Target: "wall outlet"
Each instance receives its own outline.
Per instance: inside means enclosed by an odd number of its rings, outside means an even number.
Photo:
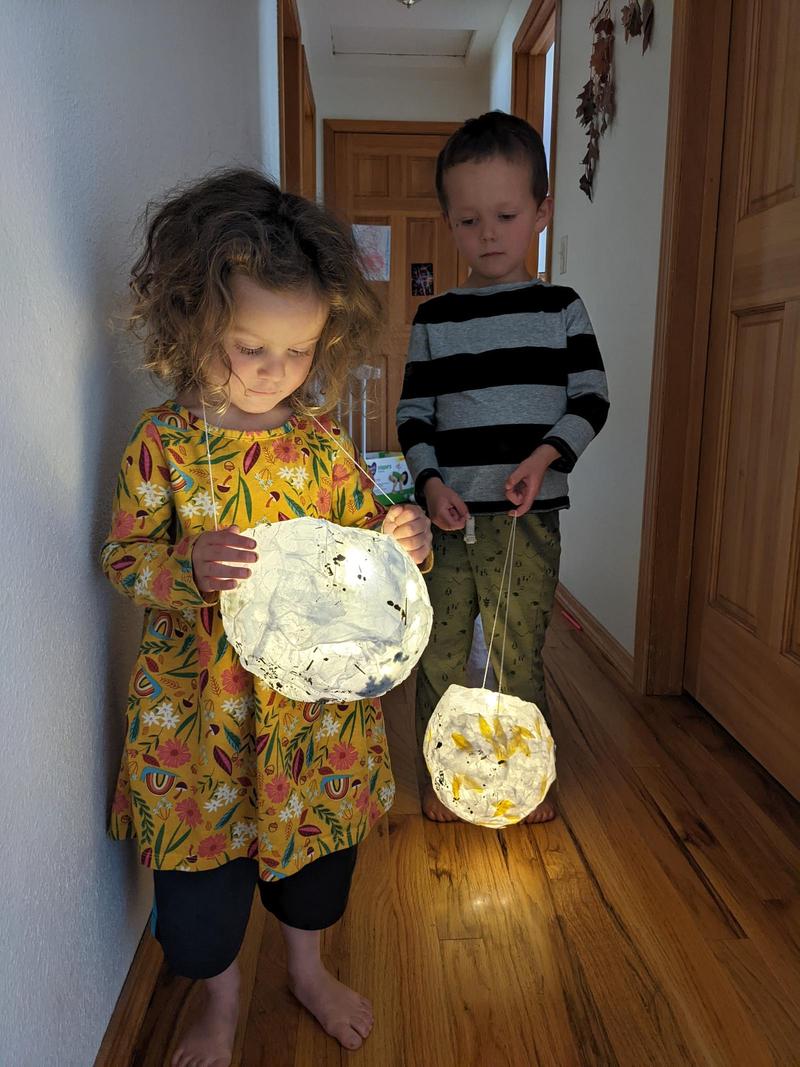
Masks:
[[[562,274],[566,273],[567,265],[567,246],[568,240],[567,235],[563,235],[560,240],[559,249],[559,273]]]

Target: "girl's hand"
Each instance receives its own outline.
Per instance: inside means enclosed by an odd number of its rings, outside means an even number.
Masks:
[[[423,563],[428,556],[432,546],[432,535],[430,521],[419,506],[412,504],[398,504],[389,508],[383,521],[382,532],[392,537],[406,550],[417,565]]]
[[[195,584],[202,594],[206,594],[221,590],[229,590],[235,588],[240,581],[250,577],[251,571],[244,564],[257,562],[258,555],[252,550],[256,547],[256,542],[250,538],[241,536],[237,525],[215,531],[207,531],[197,537],[192,550],[192,561]]]

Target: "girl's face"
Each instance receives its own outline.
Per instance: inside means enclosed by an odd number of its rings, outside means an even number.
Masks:
[[[223,342],[232,370],[228,384],[231,406],[246,416],[271,415],[267,429],[280,425],[292,415],[289,398],[308,376],[313,360],[315,348],[328,318],[329,308],[311,289],[294,292],[279,292],[265,288],[246,276],[237,274],[232,277],[230,287],[234,305],[233,323]],[[225,380],[226,370],[221,365],[216,370],[221,381]]]

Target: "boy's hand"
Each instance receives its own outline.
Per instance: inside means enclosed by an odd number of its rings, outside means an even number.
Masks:
[[[530,510],[539,492],[544,475],[551,463],[559,457],[560,453],[550,445],[543,445],[538,448],[511,473],[505,483],[506,498],[516,506],[508,515],[522,517]]]
[[[398,504],[389,508],[382,524],[382,532],[394,538],[409,554],[414,562],[418,565],[424,562],[430,552],[432,541],[431,522],[419,506],[412,504]]]
[[[442,529],[448,531],[463,529],[470,512],[465,503],[456,492],[444,484],[440,478],[432,477],[425,483],[424,491],[429,514],[432,522]]]
[[[241,536],[237,525],[215,531],[207,531],[197,537],[192,550],[192,561],[195,584],[202,594],[207,594],[216,591],[234,589],[243,580],[250,577],[251,571],[244,564],[256,562],[259,556],[253,551],[257,543],[250,538]]]

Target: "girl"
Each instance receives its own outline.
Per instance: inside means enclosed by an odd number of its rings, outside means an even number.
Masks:
[[[255,542],[238,532],[259,520],[279,521],[306,514],[346,525],[381,526],[421,564],[430,556],[430,523],[417,506],[400,505],[383,512],[352,462],[353,444],[329,416],[351,367],[363,360],[375,336],[379,305],[360,274],[352,238],[321,207],[282,191],[256,172],[235,169],[206,179],[164,202],[148,224],[145,249],[133,269],[131,326],[143,342],[147,367],[172,388],[174,397],[142,413],[126,451],[117,485],[110,538],[102,550],[102,568],[116,587],[146,608],[142,640],[128,698],[125,748],[111,817],[111,836],[138,838],[141,862],[154,870],[154,931],[174,972],[205,981],[205,1002],[179,1045],[172,1067],[225,1067],[230,1061],[238,1010],[238,956],[255,887],[280,924],[287,945],[290,988],[299,1000],[348,1050],[359,1047],[373,1026],[370,1003],[337,981],[321,964],[320,931],[342,917],[359,843],[392,803],[394,792],[381,707],[377,699],[329,705],[296,703],[268,689],[242,667],[224,635],[217,594],[249,578]]]

